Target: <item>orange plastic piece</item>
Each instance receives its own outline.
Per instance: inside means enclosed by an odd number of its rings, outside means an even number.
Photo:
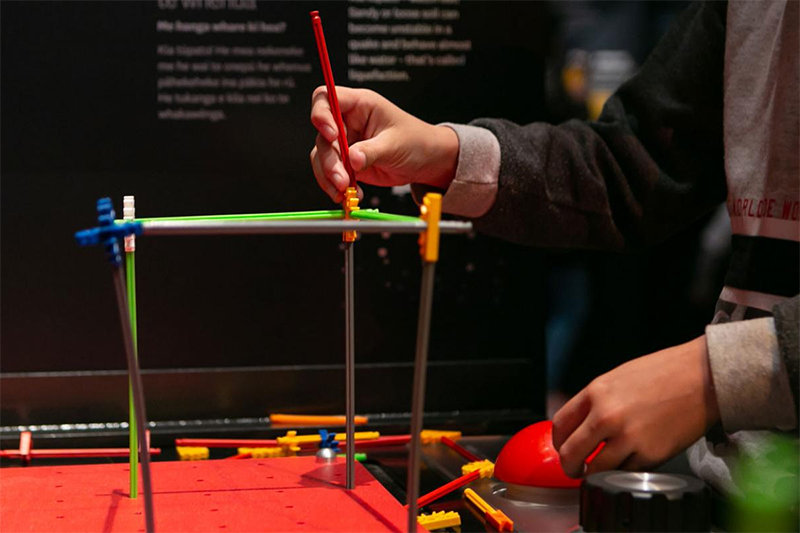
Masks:
[[[346,424],[346,417],[342,415],[334,415],[330,416],[320,415],[301,415],[279,414],[271,414],[269,417],[271,423],[277,425],[310,426],[334,426]],[[364,416],[355,416],[355,425],[363,425],[368,423],[368,418]]]
[[[348,187],[346,190],[343,205],[345,220],[351,220],[351,213],[354,211],[360,210],[359,201],[357,194],[357,189],[354,187]],[[357,231],[345,231],[343,234],[343,242],[354,242],[357,237]]]
[[[483,512],[486,520],[495,528],[501,532],[506,531],[513,532],[513,521],[509,518],[501,511],[494,508],[484,500],[476,493],[471,489],[468,488],[464,490],[464,496],[474,505]]]
[[[420,206],[421,218],[427,225],[426,230],[420,234],[419,241],[421,258],[426,262],[438,262],[440,232],[439,223],[441,219],[442,199],[442,195],[437,193],[427,193],[423,199],[422,205]]]

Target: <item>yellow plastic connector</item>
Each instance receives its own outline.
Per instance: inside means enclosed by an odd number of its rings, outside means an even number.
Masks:
[[[429,531],[450,527],[461,526],[461,519],[459,514],[454,511],[439,511],[428,515],[422,514],[418,516],[418,523]]]
[[[321,437],[319,434],[305,435],[297,435],[297,431],[292,430],[287,432],[286,436],[276,438],[278,445],[282,447],[287,446],[307,446],[317,444],[321,442]],[[380,437],[380,433],[373,431],[369,432],[354,432],[355,441],[364,440],[373,440]],[[346,433],[338,433],[334,435],[334,440],[342,442],[346,440]]]
[[[489,478],[493,476],[494,472],[494,463],[489,460],[483,460],[481,461],[476,461],[468,463],[462,466],[462,476],[476,471],[480,471],[480,478]]]
[[[458,431],[426,430],[422,430],[420,435],[421,441],[424,444],[438,443],[441,442],[442,437],[446,437],[453,441],[457,441],[462,437],[462,433]]]
[[[360,209],[359,205],[359,200],[357,194],[357,189],[354,187],[348,187],[346,190],[343,205],[345,220],[352,220],[351,213]],[[343,234],[343,242],[354,242],[357,237],[357,231],[345,231]]]
[[[255,448],[244,447],[236,449],[239,455],[248,454],[253,458],[261,459],[262,458],[276,458],[294,456],[299,449],[293,451],[292,453],[291,447],[265,447]]]
[[[176,451],[180,461],[188,461],[207,460],[209,457],[209,448],[205,447],[195,447],[177,446]]]
[[[441,219],[442,199],[442,195],[437,193],[427,193],[423,199],[422,205],[420,206],[421,218],[427,225],[426,230],[420,234],[419,241],[420,251],[423,261],[431,263],[438,261],[440,232],[439,223]]]

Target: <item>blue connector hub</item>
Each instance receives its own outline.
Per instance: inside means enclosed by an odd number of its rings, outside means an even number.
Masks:
[[[102,244],[105,250],[107,260],[114,266],[119,266],[122,262],[118,240],[131,235],[140,235],[144,232],[142,222],[134,222],[115,223],[115,212],[110,198],[102,198],[97,201],[98,227],[76,232],[75,237],[80,246]]]

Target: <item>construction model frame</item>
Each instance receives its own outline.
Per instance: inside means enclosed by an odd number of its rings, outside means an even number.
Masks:
[[[472,223],[460,221],[441,221],[441,195],[430,193],[423,198],[420,218],[359,209],[356,188],[347,188],[342,210],[257,214],[171,217],[135,219],[134,197],[124,197],[124,219],[116,220],[111,200],[107,198],[97,200],[98,227],[76,232],[76,239],[81,246],[102,244],[112,269],[129,375],[130,431],[130,498],[137,497],[137,446],[140,458],[144,500],[146,532],[155,532],[155,524],[149,450],[146,440],[147,417],[141,377],[138,362],[136,321],[135,240],[136,235],[159,236],[255,235],[278,234],[341,234],[344,242],[345,304],[346,442],[354,442],[355,414],[354,378],[355,360],[354,335],[354,291],[353,244],[358,233],[418,234],[422,261],[422,274],[413,382],[407,493],[408,515],[408,531],[417,531],[420,448],[435,266],[438,259],[440,234],[466,234],[472,230]],[[355,446],[346,446],[346,491],[354,488]],[[118,239],[124,239],[125,266],[124,268]]]

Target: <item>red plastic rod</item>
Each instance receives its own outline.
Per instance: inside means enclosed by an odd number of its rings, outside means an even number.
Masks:
[[[479,479],[481,471],[477,470],[462,476],[422,496],[416,501],[419,508],[439,499],[444,496],[464,486],[473,481]]]
[[[29,455],[31,459],[38,458],[91,458],[114,457],[128,457],[130,451],[126,448],[88,448],[84,449],[31,449]],[[23,458],[24,456],[20,450],[1,450],[0,457],[11,458]],[[150,455],[159,455],[162,451],[158,448],[150,448]]]
[[[328,94],[328,98],[333,116],[337,126],[339,146],[342,160],[350,180],[350,187],[356,187],[356,182],[355,175],[349,160],[349,148],[344,124],[336,92],[335,85],[320,16],[318,11],[311,11],[310,15],[319,55],[322,70]]]
[[[450,439],[446,437],[442,437],[441,442],[453,450],[466,459],[471,462],[477,461],[481,461],[482,459],[474,454],[470,452],[455,442]]]
[[[250,458],[252,457],[252,453],[248,452],[246,453],[242,453],[227,457],[225,460],[234,459],[245,459]]]

